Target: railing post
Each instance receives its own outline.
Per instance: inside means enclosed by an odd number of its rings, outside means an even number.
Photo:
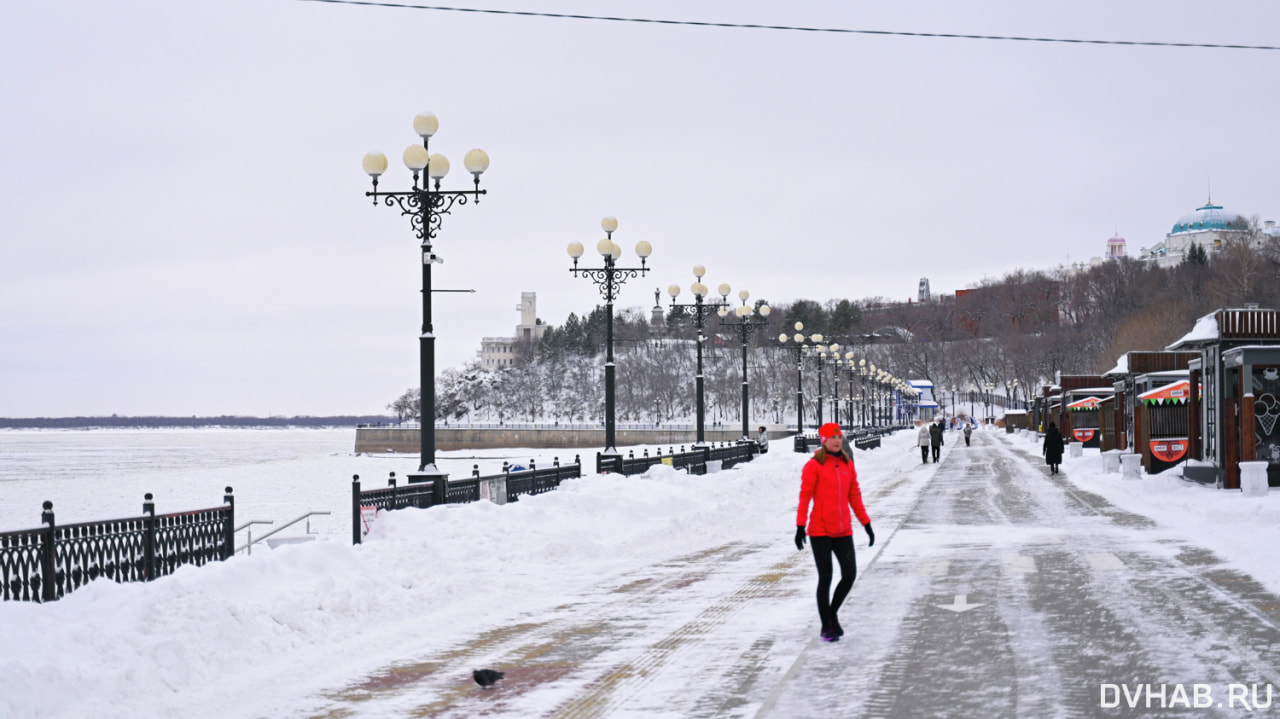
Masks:
[[[352,535],[353,545],[358,545],[362,543],[362,531],[361,526],[362,522],[360,497],[361,493],[361,487],[359,474],[354,474],[352,481]]]
[[[56,600],[55,573],[56,569],[55,532],[55,518],[52,502],[46,500],[42,506],[41,522],[48,525],[45,531],[45,537],[41,553],[42,601],[47,602]]]
[[[228,505],[227,519],[222,560],[226,560],[234,555],[235,527],[235,506],[232,486],[225,486],[224,503]]]
[[[447,479],[445,475],[437,475],[432,478],[432,493],[433,497],[432,506],[444,505],[448,503],[447,484]]]
[[[156,531],[155,508],[152,493],[146,493],[144,496],[143,513],[148,516],[144,519],[145,526],[143,536],[143,581],[152,581],[157,577],[156,564]]]
[[[391,504],[390,509],[401,509],[400,496],[398,490],[395,472],[390,472],[388,480],[388,485],[392,490]]]

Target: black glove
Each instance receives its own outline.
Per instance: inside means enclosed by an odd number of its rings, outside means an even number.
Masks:
[[[805,545],[806,538],[805,527],[804,525],[798,525],[796,529],[795,539],[795,543],[798,550],[803,550]]]
[[[875,535],[872,529],[871,523],[869,522],[863,525],[865,531],[869,539],[868,547],[874,546],[875,540]]]

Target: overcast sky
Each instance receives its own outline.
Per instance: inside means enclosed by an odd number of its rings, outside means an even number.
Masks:
[[[418,111],[433,111],[441,122],[431,148],[453,160],[447,187],[469,186],[461,156],[479,146],[493,158],[482,203],[454,209],[437,239],[436,288],[477,291],[435,296],[438,365],[459,366],[474,358],[482,337],[513,334],[521,291],[537,292],[539,316],[552,325],[601,301],[593,283],[569,275],[568,242],[596,245],[602,215],[616,215],[627,264],[639,239],[653,243],[652,273],[627,283],[619,305],[650,307],[655,288],[692,282],[691,266],[705,263],[712,288],[723,281],[772,301],[913,297],[922,276],[943,294],[1019,268],[1045,269],[1099,255],[1117,230],[1135,248],[1153,244],[1207,198],[1242,214],[1280,220],[1280,99],[1276,51],[1086,45],[713,28],[509,16],[276,0],[7,1],[0,5],[0,184],[0,416],[376,413],[417,380],[420,291],[417,239],[396,209],[370,205],[360,157],[378,148],[392,160],[381,189],[405,189],[410,178],[400,161]],[[459,0],[460,6],[703,21],[919,32],[1264,45],[1280,45],[1280,4],[1272,2],[846,2]]]

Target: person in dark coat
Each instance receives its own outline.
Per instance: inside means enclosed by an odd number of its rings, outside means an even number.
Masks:
[[[1045,457],[1046,463],[1050,466],[1051,474],[1057,474],[1059,466],[1061,462],[1064,450],[1064,441],[1061,433],[1054,422],[1050,422],[1046,431],[1043,446],[1042,452]]]
[[[944,444],[943,435],[943,419],[940,418],[937,423],[930,426],[930,440],[932,460],[935,463],[939,462],[940,454],[940,447]]]

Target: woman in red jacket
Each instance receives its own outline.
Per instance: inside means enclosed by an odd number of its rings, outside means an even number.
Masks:
[[[870,547],[874,545],[874,534],[861,498],[855,467],[851,456],[843,446],[843,434],[838,424],[826,423],[819,430],[822,446],[803,468],[795,540],[798,551],[803,549],[807,530],[818,571],[817,603],[822,627],[820,636],[825,641],[838,641],[843,634],[836,614],[852,587],[856,576],[856,562],[852,537],[851,509],[868,535]],[[832,576],[832,554],[840,564],[841,577],[832,595],[830,587]]]

